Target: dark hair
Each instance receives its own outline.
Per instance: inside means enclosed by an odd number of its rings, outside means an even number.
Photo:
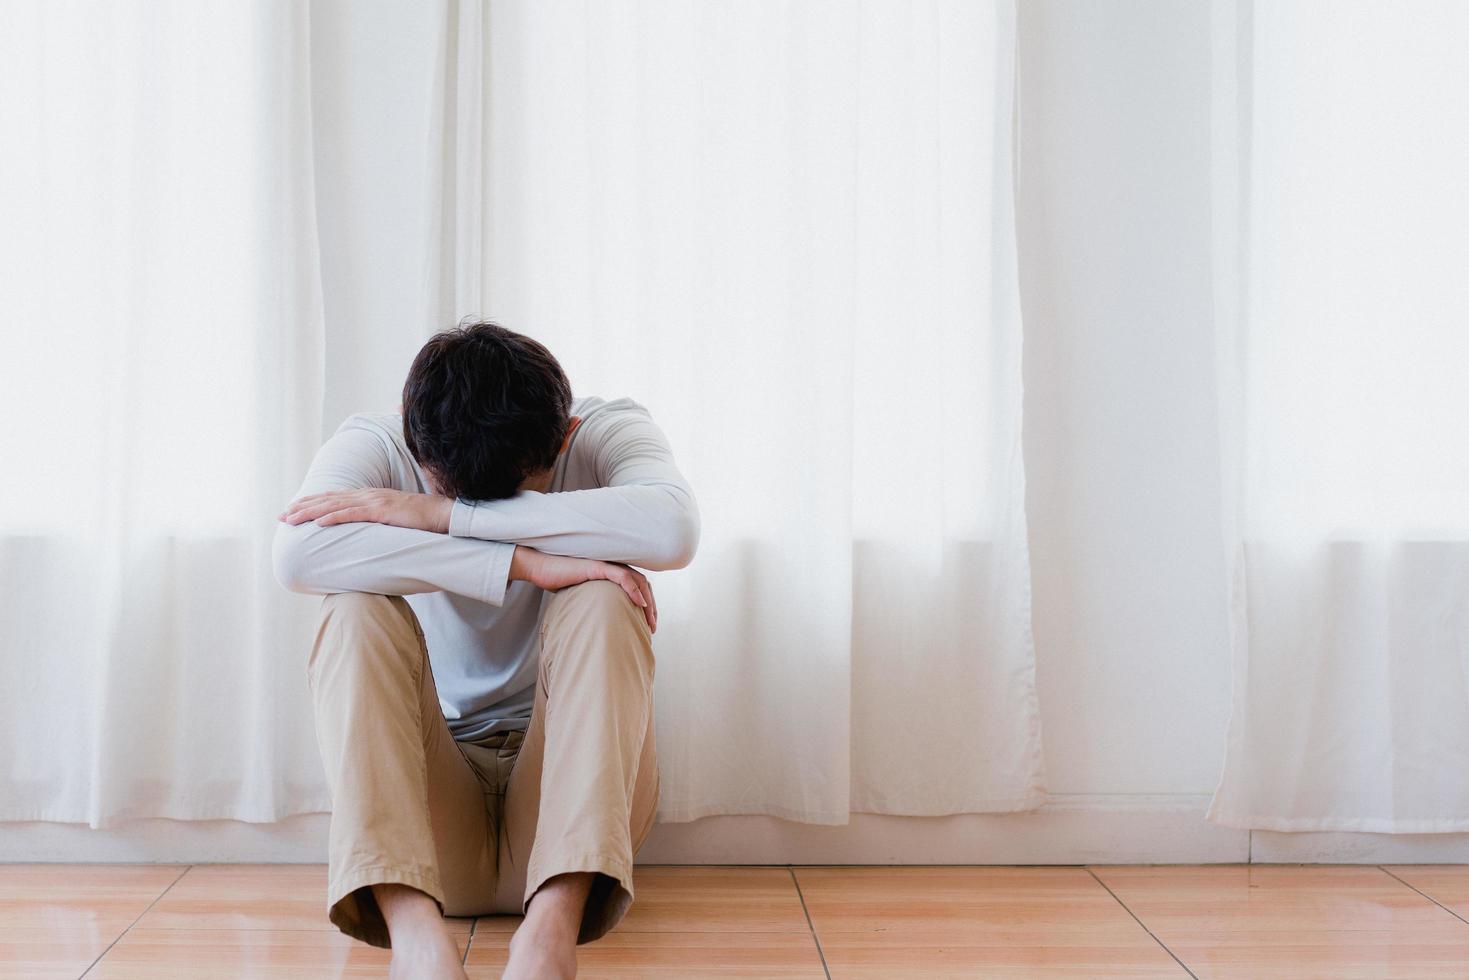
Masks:
[[[568,379],[549,349],[535,340],[488,321],[466,323],[433,336],[417,355],[409,371],[402,398],[404,435],[409,451],[446,496],[474,499],[500,499],[515,495],[526,475],[552,467],[569,424],[572,395]]]

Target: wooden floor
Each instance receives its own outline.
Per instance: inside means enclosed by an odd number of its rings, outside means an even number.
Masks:
[[[919,978],[936,977],[1100,977],[1387,978],[1469,977],[1469,866],[1242,866],[1128,867],[639,868],[634,907],[617,931],[579,952],[583,977]],[[0,976],[22,978],[382,977],[388,953],[344,938],[324,918],[325,868],[318,866],[148,866],[0,865]],[[515,917],[450,920],[472,978],[497,978]]]

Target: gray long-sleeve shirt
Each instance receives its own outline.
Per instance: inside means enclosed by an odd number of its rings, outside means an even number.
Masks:
[[[423,628],[442,709],[455,739],[472,742],[501,731],[527,727],[537,674],[539,621],[546,592],[526,581],[508,582],[510,558],[517,543],[548,553],[622,562],[653,571],[683,567],[692,559],[701,531],[694,493],[678,470],[666,437],[643,406],[627,397],[611,401],[589,395],[573,401],[572,414],[583,418],[557,462],[548,492],[523,491],[506,500],[454,502],[448,535],[372,523],[279,525],[273,542],[275,574],[282,584],[295,591],[319,594],[350,591],[406,596]],[[375,487],[427,493],[424,474],[405,446],[400,414],[351,415],[318,452],[297,495]]]

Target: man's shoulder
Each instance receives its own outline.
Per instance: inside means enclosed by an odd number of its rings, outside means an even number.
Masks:
[[[572,399],[571,414],[583,418],[583,424],[594,421],[608,421],[628,415],[651,416],[645,404],[626,396],[610,399],[597,395],[585,395]],[[337,432],[352,430],[366,430],[385,437],[396,443],[404,442],[402,417],[400,413],[377,412],[359,412],[347,416],[337,428]]]
[[[387,483],[372,483],[402,490],[415,490],[422,487],[422,474],[407,447],[400,413],[360,412],[347,416],[336,429],[332,441],[340,441],[343,452],[350,453],[361,465],[369,467]]]
[[[610,399],[597,395],[585,395],[572,399],[571,414],[583,418],[583,424],[610,422],[629,415],[649,416],[648,409],[640,402],[627,396]],[[398,413],[376,412],[359,412],[347,416],[335,431],[363,430],[381,436],[396,445],[404,444],[402,415]]]
[[[403,439],[402,417],[398,413],[360,412],[348,415],[337,428],[338,433],[355,430],[364,430],[383,437],[394,443],[401,443]]]
[[[595,395],[588,395],[573,399],[571,414],[583,418],[585,424],[593,420],[609,419],[631,413],[645,416],[649,415],[648,409],[641,403],[630,397],[622,397],[611,399]]]
[[[407,461],[411,459],[404,436],[401,415],[395,413],[373,412],[359,412],[347,416],[336,429],[333,439],[345,437],[362,452],[381,452],[388,460]]]
[[[572,400],[572,414],[582,419],[573,438],[573,448],[580,444],[580,450],[597,452],[621,439],[632,435],[651,421],[651,413],[642,403],[630,397],[610,399],[594,395]]]

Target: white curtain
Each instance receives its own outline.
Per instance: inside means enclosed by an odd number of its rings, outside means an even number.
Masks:
[[[4,513],[4,575],[28,602],[5,610],[3,729],[16,771],[0,819],[104,819],[125,814],[262,819],[324,807],[302,669],[314,604],[274,586],[261,543],[319,439],[350,411],[393,408],[409,359],[427,334],[466,315],[483,314],[544,340],[565,364],[577,394],[631,395],[654,411],[698,493],[706,525],[694,565],[655,577],[660,599],[658,718],[665,821],[745,812],[840,824],[852,810],[912,814],[1018,810],[1044,801],[1031,641],[1021,428],[1021,353],[1012,202],[1014,11],[1010,0],[793,4],[455,2],[367,9],[338,0],[300,8],[149,7],[114,15],[129,43],[40,4],[7,48],[45,28],[68,53],[8,50],[4,68],[30,97],[7,100],[2,155],[31,181],[4,180],[27,209],[6,307],[26,310],[28,357],[4,368],[13,417],[38,421],[6,435],[32,474]],[[98,130],[128,144],[106,161],[96,155]],[[76,133],[64,142],[48,120],[73,110]]]
[[[543,339],[562,359],[578,392],[639,398],[666,429],[705,514],[701,550],[690,569],[660,576],[658,716],[665,821],[744,812],[839,824],[853,810],[918,815],[1027,809],[1042,803],[1039,726],[1034,689],[1021,437],[1021,353],[1012,198],[1014,14],[1012,3],[963,1],[704,4],[651,0],[631,4],[491,3],[488,60],[483,311]]]
[[[1459,3],[1296,2],[1217,7],[1216,137],[1221,409],[1235,673],[1234,703],[1225,770],[1210,815],[1223,824],[1277,830],[1412,832],[1469,831],[1469,528],[1469,182],[1469,6]]]
[[[0,297],[5,332],[0,364],[0,451],[10,470],[0,485],[0,741],[6,760],[0,819],[106,823],[130,816],[267,820],[328,806],[311,727],[303,664],[314,604],[283,592],[271,577],[269,556],[274,514],[294,487],[320,438],[321,314],[313,195],[305,13],[295,3],[4,3],[0,11]]]

